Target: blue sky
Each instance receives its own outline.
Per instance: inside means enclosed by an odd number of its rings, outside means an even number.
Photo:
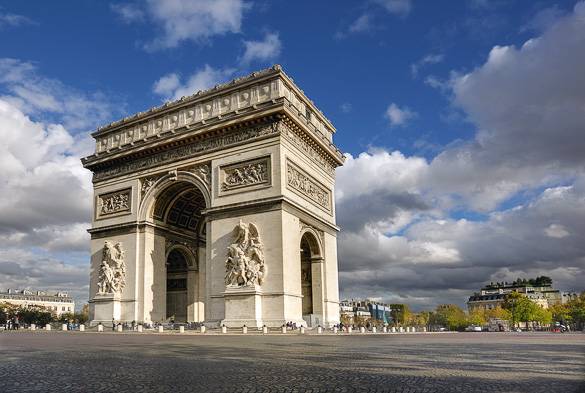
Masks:
[[[87,233],[90,210],[89,177],[75,160],[92,150],[86,132],[116,119],[160,104],[164,101],[279,63],[336,126],[335,142],[348,156],[348,165],[338,170],[338,219],[344,230],[339,239],[342,296],[367,296],[411,304],[420,309],[444,302],[464,303],[466,294],[487,281],[549,273],[564,289],[583,290],[585,243],[576,211],[583,215],[583,141],[584,84],[582,73],[585,5],[575,1],[470,0],[466,1],[379,0],[323,2],[170,0],[164,2],[136,1],[0,2],[0,134],[10,141],[4,149],[0,212],[7,211],[0,220],[0,287],[17,286],[74,289],[77,299],[87,299]],[[68,198],[59,198],[60,186],[72,191]],[[44,260],[48,268],[40,269],[34,261]],[[368,205],[368,210],[350,208]]]

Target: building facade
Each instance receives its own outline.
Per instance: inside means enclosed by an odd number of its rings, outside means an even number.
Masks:
[[[85,167],[93,172],[94,212],[91,235],[90,310],[91,323],[115,321],[159,322],[202,322],[211,326],[278,326],[290,321],[306,325],[330,325],[339,322],[337,251],[334,193],[335,168],[343,163],[343,156],[333,143],[334,127],[278,65],[270,68],[110,124],[92,134],[96,141],[96,153],[82,160]]]
[[[467,304],[469,311],[480,309],[487,310],[494,309],[502,306],[505,301],[507,295],[513,292],[521,293],[535,303],[544,308],[559,304],[563,304],[569,300],[575,295],[568,293],[564,293],[559,290],[553,288],[552,285],[535,286],[529,285],[519,285],[515,283],[505,283],[498,285],[490,285],[483,288],[480,291],[469,297]]]
[[[350,299],[352,300],[344,300],[340,302],[340,311],[342,318],[352,324],[361,321],[366,321],[379,322],[384,324],[388,324],[392,323],[392,317],[391,315],[392,309],[390,305],[370,300]]]
[[[65,313],[73,313],[75,310],[75,301],[65,292],[59,292],[50,294],[44,291],[18,290],[9,289],[5,292],[0,292],[0,303],[7,303],[22,307],[35,306],[40,306],[50,311],[58,316]]]

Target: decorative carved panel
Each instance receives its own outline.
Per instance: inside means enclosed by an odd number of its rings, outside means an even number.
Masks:
[[[98,195],[96,210],[97,218],[101,218],[105,216],[129,213],[131,209],[131,188],[122,190]]]
[[[257,159],[221,166],[219,170],[220,187],[222,192],[227,192],[247,188],[256,188],[259,186],[271,186],[271,173],[270,156]]]
[[[318,207],[331,214],[331,192],[326,187],[288,160],[287,161],[286,165],[287,173],[287,188],[299,194],[316,205]]]
[[[202,164],[198,164],[192,167],[185,169],[188,171],[192,173],[202,181],[210,188],[211,186],[211,167],[210,163],[204,163]]]
[[[149,176],[141,179],[141,201],[143,200],[145,195],[152,187],[160,177],[160,175],[156,175],[154,176]]]

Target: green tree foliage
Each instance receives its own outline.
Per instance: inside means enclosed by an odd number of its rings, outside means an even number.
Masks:
[[[403,325],[408,322],[411,315],[411,312],[408,305],[404,304],[391,304],[390,306],[391,310],[390,314],[395,325]]]
[[[585,292],[583,292],[577,297],[567,302],[568,315],[572,324],[574,324],[574,327],[579,330],[585,330]]]
[[[523,286],[541,287],[552,286],[553,282],[551,278],[547,276],[537,276],[539,277],[529,279],[519,278],[514,281],[510,283],[506,282],[498,282],[494,283],[492,282],[485,287],[488,289],[495,289],[510,286],[520,287]]]
[[[0,323],[4,324],[9,319],[17,317],[21,323],[29,325],[33,323],[37,325],[42,326],[51,322],[54,320],[54,315],[47,309],[45,307],[33,305],[26,307],[17,306],[9,303],[0,303]]]
[[[467,316],[463,310],[459,306],[452,304],[444,304],[438,306],[433,314],[432,314],[430,322],[432,325],[445,327],[451,330],[462,330],[468,325]]]

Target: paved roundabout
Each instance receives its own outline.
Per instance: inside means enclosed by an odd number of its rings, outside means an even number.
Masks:
[[[452,392],[585,392],[585,334],[554,335],[521,333],[389,334],[340,336],[260,335],[198,335],[117,333],[39,332],[0,332],[0,392],[203,392]]]

